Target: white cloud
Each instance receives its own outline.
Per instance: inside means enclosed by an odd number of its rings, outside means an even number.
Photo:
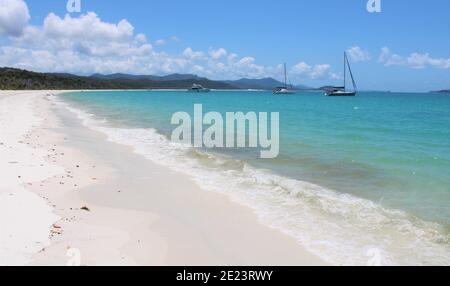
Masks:
[[[23,0],[0,0],[0,35],[4,34],[13,36],[17,36],[21,34],[27,25],[30,18],[29,10],[26,4]]]
[[[166,42],[164,41],[166,40],[160,39],[155,41],[155,45],[156,45],[160,46],[165,45]]]
[[[392,53],[388,47],[384,47],[381,49],[381,53],[378,60],[379,62],[384,64],[386,66],[398,65],[402,65],[406,64],[405,60],[400,56],[396,54]]]
[[[391,53],[389,48],[387,47],[383,47],[381,50],[381,55],[380,53],[379,60],[377,60],[381,63],[383,63],[387,61]]]
[[[431,57],[429,53],[422,54],[418,53],[411,53],[409,56],[405,57],[399,55],[391,52],[389,48],[383,47],[380,54],[379,58],[379,62],[382,63],[386,66],[406,66],[415,69],[422,69],[427,67],[431,67],[443,69],[450,69],[450,59],[440,58],[435,58]]]
[[[247,66],[252,66],[254,63],[255,62],[255,58],[251,57],[245,57],[241,59],[236,63],[236,65],[244,67]]]
[[[322,64],[320,65],[316,65],[313,69],[312,73],[311,74],[311,78],[313,79],[317,79],[321,78],[325,76],[329,73],[331,66],[327,64]]]
[[[183,56],[191,60],[198,60],[203,58],[204,57],[204,53],[199,51],[195,51],[190,47],[189,47],[185,49],[183,53]]]
[[[311,66],[304,62],[301,62],[292,67],[292,73],[300,75],[303,75],[310,72],[311,70]]]
[[[434,58],[432,58],[427,52],[426,54],[412,53],[407,59],[407,61],[408,65],[414,68],[421,69],[419,68],[424,68],[428,66],[431,66],[437,68],[446,69],[450,68],[450,59],[438,58],[440,59]]]
[[[215,50],[211,49],[209,52],[209,53],[213,59],[217,59],[216,60],[221,58],[227,56],[228,53],[227,52],[224,48],[222,48]]]
[[[324,77],[328,77],[332,78],[332,73],[330,73],[331,66],[327,64],[320,64],[312,66],[308,64],[305,62],[299,62],[299,63],[292,67],[291,69],[291,73],[295,76],[305,79],[313,79],[311,80],[326,78]]]
[[[334,80],[338,80],[342,79],[342,77],[335,73],[330,73],[330,79]]]
[[[354,62],[363,62],[367,61],[371,59],[369,52],[365,51],[358,46],[354,46],[347,50],[348,55],[349,53],[350,59]]]
[[[148,43],[147,38],[144,34],[135,34],[133,26],[125,19],[115,23],[108,23],[103,21],[93,12],[74,17],[67,15],[63,18],[51,13],[45,18],[42,26],[28,26],[24,29],[22,34],[11,38],[10,46],[5,46],[0,49],[0,65],[17,67],[40,71],[72,72],[77,73],[106,72],[131,72],[144,70],[164,66],[159,63],[168,57],[163,54],[157,54],[153,49],[152,45]]]
[[[228,61],[232,62],[236,60],[238,57],[239,56],[235,53],[231,53],[230,55],[229,53],[228,60]]]
[[[139,33],[141,34],[137,34],[135,38],[136,40],[137,41],[142,43],[147,42],[147,38],[145,34]]]
[[[94,12],[89,12],[86,14],[82,15],[78,18],[73,18],[68,14],[63,18],[51,13],[44,19],[43,31],[47,37],[55,39],[67,39],[79,41],[85,40],[98,42],[99,41],[127,41],[134,35],[134,27],[126,20],[121,20],[118,24],[114,24],[103,22]]]
[[[222,48],[204,51],[194,50],[188,47],[178,54],[169,54],[165,52],[154,50],[145,34],[135,32],[135,28],[125,19],[114,23],[106,22],[94,13],[90,12],[76,16],[67,15],[63,17],[50,13],[39,27],[29,25],[23,28],[21,34],[10,35],[8,43],[0,47],[0,66],[7,66],[45,72],[67,72],[80,74],[103,73],[163,74],[172,73],[193,73],[213,79],[235,79],[245,77],[251,78],[272,77],[280,79],[282,75],[282,67],[258,64],[256,58],[249,56],[239,56]],[[305,62],[306,68],[299,64],[293,69],[297,75],[302,74],[299,78],[314,79],[325,77],[329,72],[329,65],[308,66]],[[155,41],[156,46],[162,41]],[[174,38],[168,38],[172,40],[179,40]]]
[[[400,56],[396,54],[392,54],[387,60],[385,64],[387,66],[400,65],[404,65],[406,63],[403,57]]]
[[[201,74],[205,71],[204,67],[203,67],[199,65],[195,65],[192,67],[192,71],[195,73]]]

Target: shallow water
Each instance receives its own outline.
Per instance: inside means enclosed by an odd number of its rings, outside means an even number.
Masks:
[[[269,92],[219,91],[206,94],[193,94],[185,92],[153,91],[116,91],[112,92],[90,92],[65,94],[61,97],[93,128],[108,134],[110,140],[134,146],[136,151],[149,159],[190,174],[207,189],[228,194],[236,201],[254,208],[263,222],[279,229],[297,238],[311,250],[333,264],[366,264],[374,250],[379,253],[384,264],[450,264],[450,96],[441,94],[363,93],[354,98],[328,98],[319,93],[301,93],[290,96],[274,96]],[[280,157],[267,160],[258,159],[258,150],[243,149],[209,150],[192,148],[171,143],[168,138],[175,126],[169,125],[172,114],[179,111],[192,112],[195,103],[201,103],[205,112],[280,112]]]

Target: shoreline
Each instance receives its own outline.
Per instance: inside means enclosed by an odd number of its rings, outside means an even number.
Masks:
[[[46,93],[60,93],[65,91],[32,91],[28,92],[0,92],[0,101],[7,94],[24,94],[32,100],[32,111],[42,118],[42,125],[32,128],[27,139],[39,149],[46,151],[47,164],[64,170],[56,176],[42,177],[26,186],[27,192],[37,194],[53,208],[53,212],[62,219],[48,225],[50,240],[42,242],[40,252],[33,255],[31,265],[66,265],[74,257],[67,257],[68,250],[79,250],[81,265],[325,265],[323,261],[309,252],[294,238],[259,223],[256,215],[248,208],[233,202],[225,195],[204,191],[188,176],[153,163],[141,156],[133,153],[132,148],[107,141],[106,136],[85,127],[75,115],[65,112],[46,99]]]

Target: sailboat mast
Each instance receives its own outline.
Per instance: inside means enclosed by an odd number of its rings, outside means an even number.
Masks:
[[[344,90],[346,90],[346,52],[344,52]]]
[[[285,84],[285,88],[287,88],[287,70],[286,63],[284,63],[284,72]]]
[[[351,69],[351,67],[347,57],[346,58],[346,62],[348,66],[350,74],[352,81],[354,91],[358,90],[357,89],[356,83],[354,78],[353,73]]]

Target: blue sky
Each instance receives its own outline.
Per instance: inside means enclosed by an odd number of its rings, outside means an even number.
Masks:
[[[358,84],[363,89],[418,91],[450,88],[450,16],[450,1],[446,0],[381,0],[382,12],[370,14],[366,9],[367,0],[280,0],[276,1],[236,0],[219,1],[195,0],[191,1],[173,0],[144,1],[140,0],[81,0],[82,13],[71,13],[70,20],[64,19],[66,13],[66,0],[25,0],[30,17],[22,33],[2,31],[0,18],[0,36],[4,51],[0,55],[0,65],[6,64],[43,71],[63,71],[84,74],[95,72],[165,73],[178,72],[191,72],[217,79],[228,78],[273,76],[281,79],[280,64],[287,61],[292,82],[314,86],[339,82],[342,77],[342,52],[348,49]],[[58,34],[67,24],[69,30],[74,26],[87,27],[94,25],[108,24],[90,37],[91,29],[86,28],[84,32],[72,31],[68,33],[69,40]],[[117,33],[115,49],[129,50],[123,55],[102,50],[111,38],[103,37],[102,33]],[[42,42],[46,37],[59,48],[57,52]],[[49,25],[43,25],[50,13],[55,14]],[[78,20],[89,12],[94,12],[97,16]],[[41,61],[46,57],[55,64],[47,65]],[[42,59],[26,60],[25,56],[30,57],[39,55]],[[117,28],[124,18],[127,24]],[[137,34],[144,34],[146,38],[136,38]],[[0,0],[10,2],[23,0]],[[77,61],[76,65],[69,61]]]

